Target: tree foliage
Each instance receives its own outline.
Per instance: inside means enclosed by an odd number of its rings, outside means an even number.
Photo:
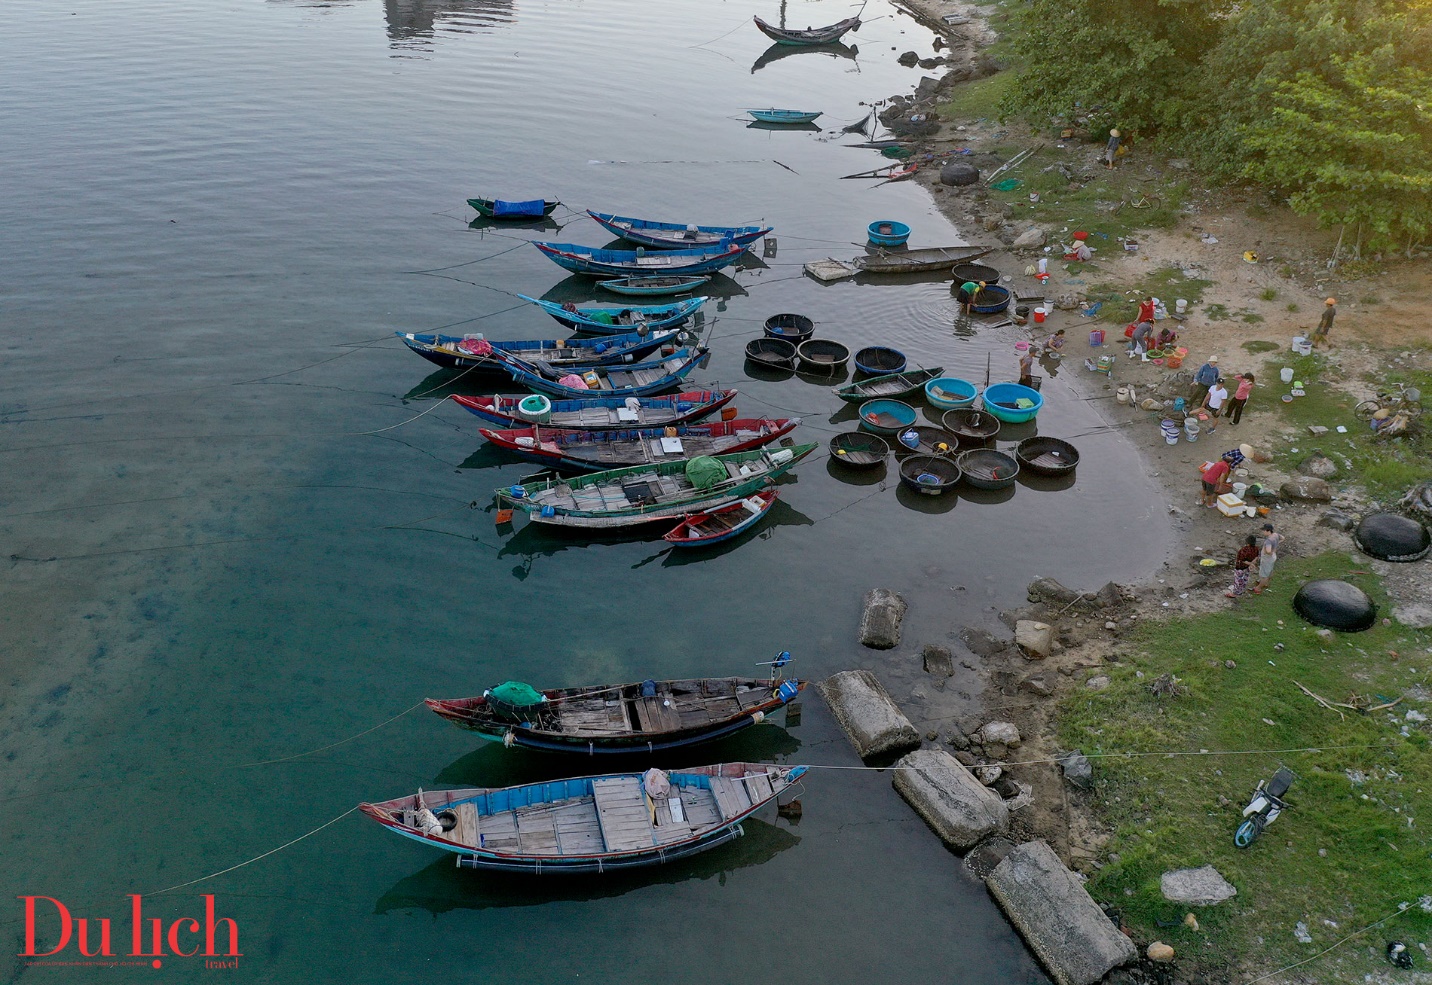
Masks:
[[[1168,146],[1193,156],[1224,180],[1256,180],[1277,188],[1294,209],[1328,224],[1359,223],[1372,240],[1403,244],[1432,232],[1432,0],[1250,0],[1201,4],[1161,0],[1126,0],[1113,4],[1096,0],[1028,0],[1014,10],[1011,49],[1019,63],[1018,80],[1005,107],[1041,125],[1052,118],[1089,120],[1092,129],[1119,125],[1157,133]]]

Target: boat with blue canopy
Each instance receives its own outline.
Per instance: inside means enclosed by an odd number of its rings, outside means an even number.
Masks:
[[[505,373],[500,361],[493,356],[494,351],[508,352],[527,358],[537,358],[550,365],[597,363],[611,364],[632,361],[653,352],[665,344],[675,342],[680,333],[678,328],[663,331],[633,332],[596,338],[556,340],[488,340],[480,336],[452,336],[433,333],[394,333],[407,347],[429,361],[444,368],[486,371]]]
[[[686,249],[719,245],[725,241],[747,246],[772,231],[773,227],[756,225],[730,227],[692,225],[635,218],[588,210],[588,214],[597,222],[617,236],[640,245],[662,249]]]
[[[612,277],[661,274],[698,274],[713,273],[740,260],[747,251],[746,247],[733,243],[725,243],[707,248],[648,251],[643,247],[633,251],[611,250],[571,244],[533,241],[533,245],[559,266],[577,273]]]
[[[467,203],[485,218],[501,220],[522,220],[539,219],[550,215],[561,202],[543,199],[514,201],[496,199],[470,198]]]

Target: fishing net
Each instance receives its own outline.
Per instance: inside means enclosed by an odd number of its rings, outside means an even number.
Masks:
[[[724,478],[726,474],[725,467],[716,459],[710,456],[698,456],[687,463],[685,470],[686,476],[697,489],[708,489]]]

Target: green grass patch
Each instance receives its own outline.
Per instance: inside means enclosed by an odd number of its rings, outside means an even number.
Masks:
[[[1166,266],[1151,270],[1133,283],[1117,284],[1110,282],[1099,282],[1090,286],[1085,295],[1090,302],[1103,301],[1104,306],[1095,320],[1126,324],[1134,318],[1140,300],[1147,297],[1159,297],[1171,311],[1177,298],[1182,298],[1194,304],[1201,301],[1207,289],[1213,286],[1212,280],[1185,277],[1180,267]]]
[[[1382,303],[1381,298],[1376,295],[1367,295],[1358,300],[1361,304],[1370,305],[1377,305]]]
[[[1290,313],[1295,313],[1299,311],[1299,306],[1296,302],[1291,302],[1286,305],[1286,311]]]
[[[1237,317],[1242,321],[1248,324],[1254,324],[1263,322],[1265,320],[1263,316],[1257,313],[1245,309],[1238,312]]]
[[[943,119],[975,120],[999,118],[999,105],[1014,84],[1016,73],[1012,71],[1002,71],[985,78],[959,84],[954,88],[950,100],[937,105],[937,111]]]
[[[1263,301],[1270,302],[1275,301],[1278,296],[1278,291],[1272,287],[1263,289],[1260,293],[1260,297]]]
[[[1120,909],[1140,940],[1160,938],[1190,957],[1219,963],[1223,954],[1269,969],[1307,957],[1406,903],[1412,907],[1366,940],[1379,951],[1383,937],[1422,940],[1432,933],[1432,916],[1417,904],[1428,887],[1432,832],[1423,815],[1432,805],[1432,747],[1427,726],[1405,721],[1408,708],[1430,709],[1416,700],[1428,682],[1432,636],[1393,625],[1324,641],[1292,612],[1290,599],[1303,579],[1345,577],[1387,606],[1363,558],[1329,554],[1279,562],[1270,594],[1246,597],[1222,612],[1146,626],[1131,639],[1136,654],[1104,669],[1113,683],[1100,693],[1081,689],[1060,705],[1060,743],[1097,755],[1093,796],[1100,816],[1115,832],[1106,849],[1110,860],[1088,884],[1093,896]],[[1198,909],[1199,931],[1176,924],[1185,911],[1161,898],[1159,876],[1168,869],[1212,864],[1239,889],[1236,898],[1222,905]],[[1233,834],[1253,787],[1282,763],[1299,774],[1289,796],[1291,808],[1246,851],[1234,847]],[[1299,690],[1294,680],[1331,701],[1388,701],[1411,694],[1389,712],[1329,712]],[[1386,966],[1353,946],[1328,959],[1367,965],[1341,980],[1355,981]],[[1148,684],[1172,672],[1188,690],[1182,696],[1156,698]],[[1206,751],[1256,751],[1240,755],[1148,755]],[[1293,927],[1306,924],[1314,943],[1298,944]],[[1305,748],[1315,752],[1256,752]]]
[[[1204,314],[1208,317],[1210,321],[1221,321],[1228,320],[1232,317],[1227,306],[1221,303],[1212,303],[1205,309]]]
[[[1276,343],[1263,340],[1251,340],[1241,344],[1241,347],[1250,353],[1255,354],[1260,354],[1279,350],[1282,347]]]

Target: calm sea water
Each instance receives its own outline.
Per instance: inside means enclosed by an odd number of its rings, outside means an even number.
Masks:
[[[777,227],[778,253],[737,272],[701,325],[714,357],[696,381],[740,387],[743,413],[804,417],[801,439],[823,441],[854,418],[818,378],[748,379],[741,348],[771,313],[801,311],[851,347],[881,341],[974,380],[1013,373],[1012,335],[956,335],[946,282],[817,283],[800,275],[805,260],[854,254],[868,221],[896,217],[914,226],[913,246],[962,242],[917,186],[836,180],[884,162],[836,131],[920,77],[894,63],[900,50],[931,51],[928,31],[874,2],[853,59],[806,53],[773,60],[748,17],[780,10],[703,0],[233,2],[200,6],[121,0],[0,4],[0,325],[0,535],[7,558],[0,621],[0,791],[5,896],[48,895],[126,935],[127,893],[151,894],[261,856],[365,801],[440,785],[500,785],[587,768],[485,748],[421,711],[330,749],[430,696],[461,696],[511,676],[543,685],[746,672],[787,648],[805,678],[871,665],[918,718],[918,648],[1016,603],[1037,574],[1089,586],[1150,571],[1166,549],[1159,498],[1130,447],[1057,375],[1046,379],[1042,430],[1079,438],[1085,461],[1072,490],[1020,486],[1012,497],[919,499],[884,483],[856,483],[820,458],[802,465],[765,530],[712,557],[673,557],[649,537],[578,540],[528,528],[502,539],[485,510],[493,489],[531,470],[482,449],[471,415],[438,400],[445,382],[390,335],[449,326],[499,337],[551,337],[561,330],[513,292],[566,298],[584,290],[522,240],[608,241],[582,208],[709,223],[763,220]],[[817,770],[805,785],[803,820],[753,822],[739,843],[646,875],[573,882],[494,879],[466,872],[354,815],[246,867],[146,902],[150,916],[201,914],[202,891],[240,925],[243,956],[236,971],[168,958],[164,980],[371,981],[421,977],[513,983],[626,982],[1037,982],[1044,977],[980,886],[891,791],[889,773]],[[850,748],[814,695],[798,729],[757,729],[708,756],[858,766]],[[903,649],[878,655],[854,644],[861,594],[876,584],[900,589],[912,601]],[[559,196],[561,231],[473,231],[464,198]],[[110,971],[25,966],[19,902],[0,912],[10,981],[91,981]],[[824,133],[748,129],[740,110],[773,105],[824,110]],[[835,22],[850,8],[825,1],[792,8],[792,25]],[[951,688],[978,692],[979,678],[963,669]]]

